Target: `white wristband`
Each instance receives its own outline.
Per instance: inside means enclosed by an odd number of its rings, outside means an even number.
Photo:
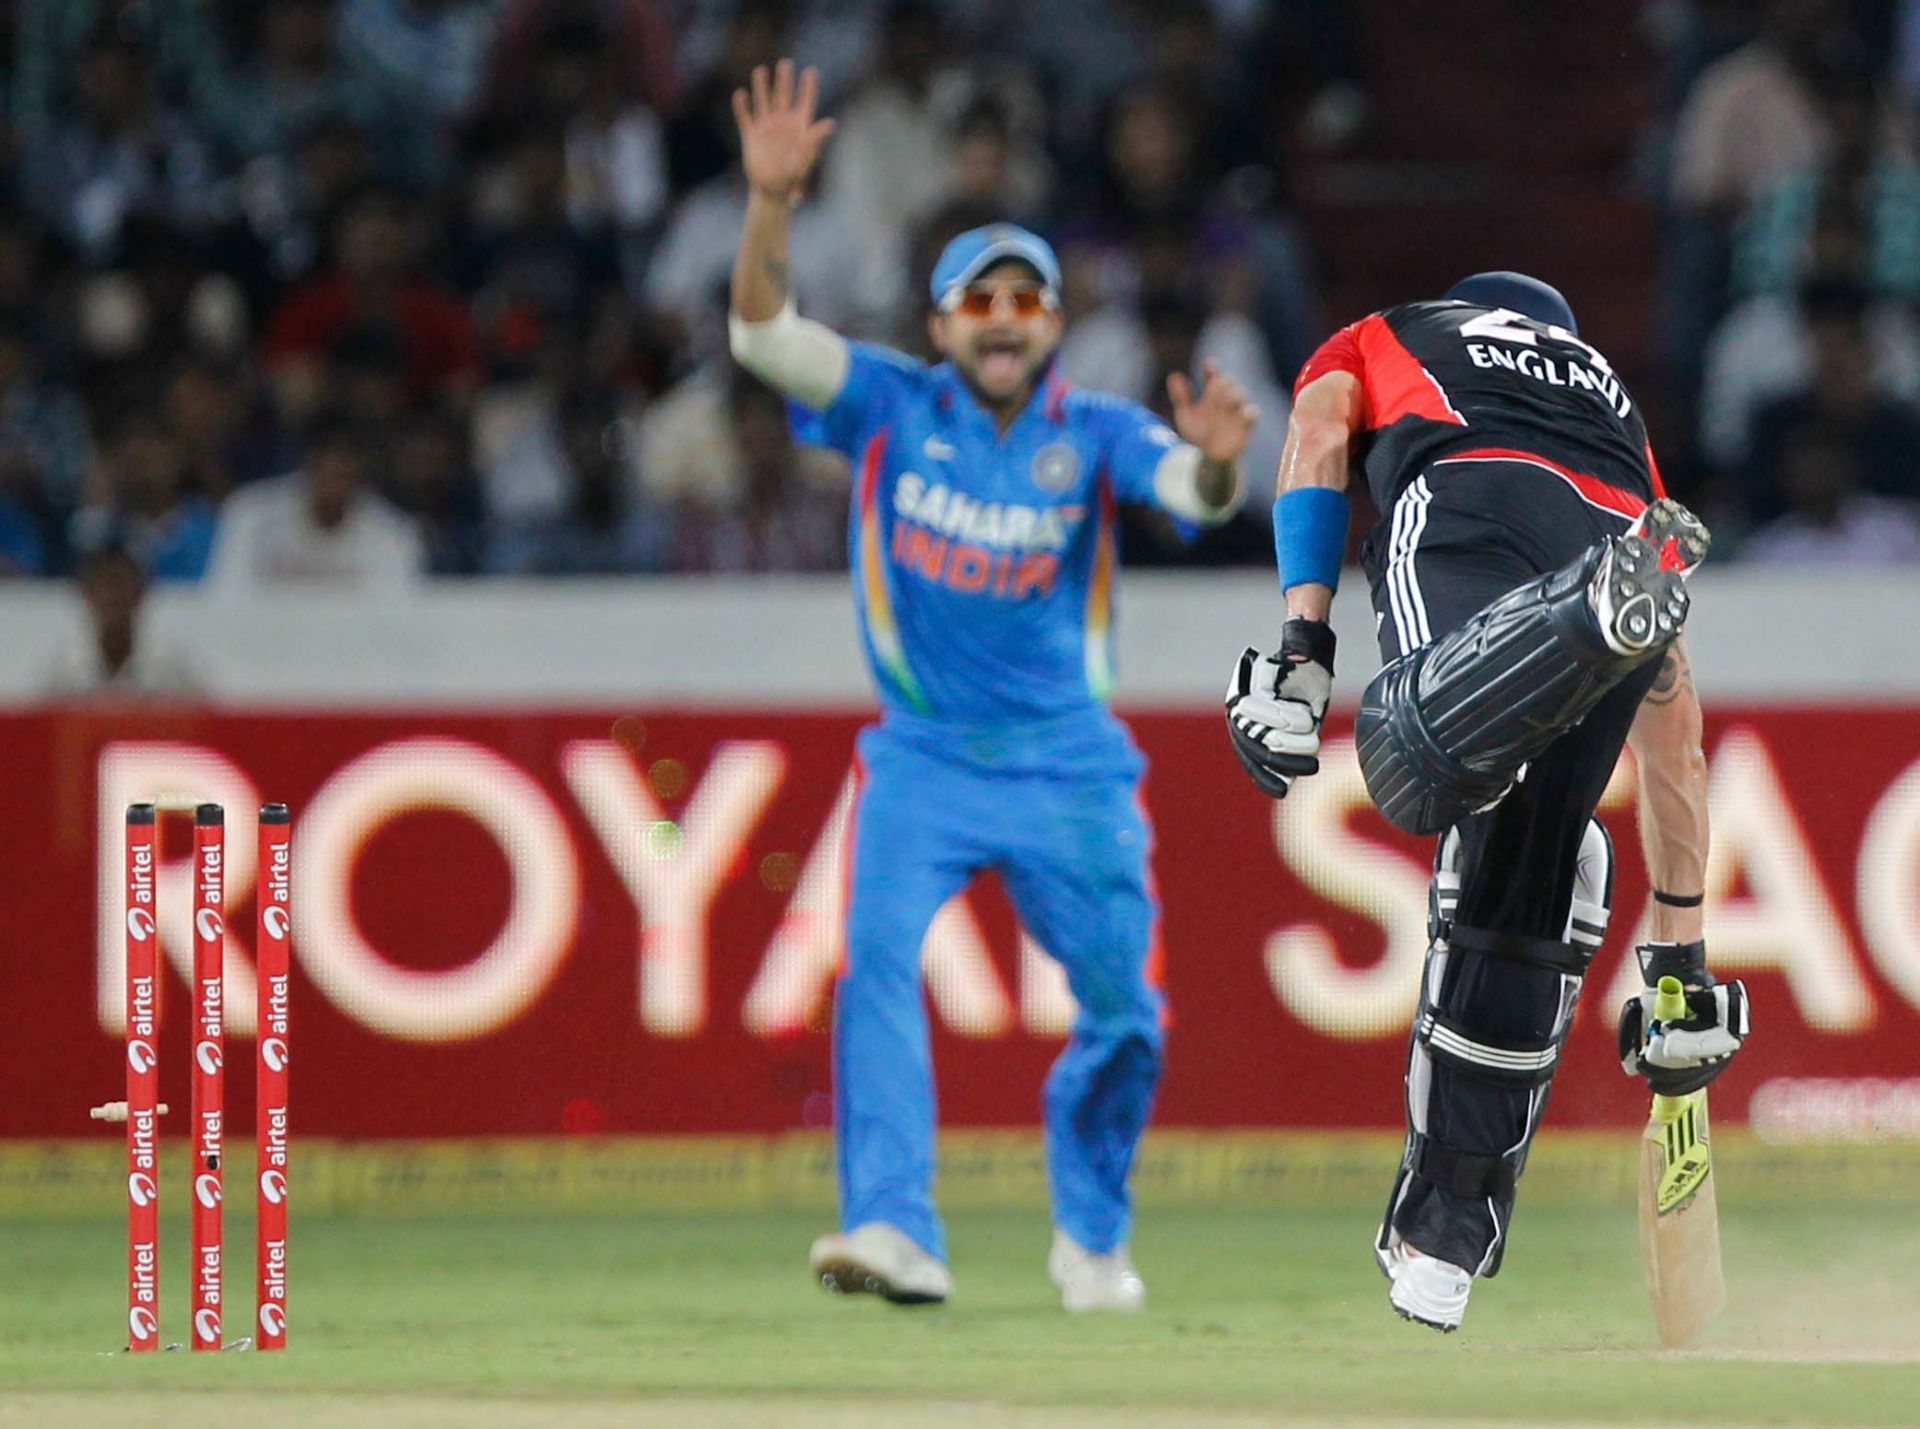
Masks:
[[[1162,507],[1173,515],[1202,525],[1214,525],[1225,521],[1238,511],[1245,499],[1245,490],[1236,466],[1233,488],[1226,502],[1218,507],[1203,501],[1198,488],[1199,473],[1203,455],[1197,447],[1183,442],[1173,447],[1162,456],[1154,471],[1154,491]]]

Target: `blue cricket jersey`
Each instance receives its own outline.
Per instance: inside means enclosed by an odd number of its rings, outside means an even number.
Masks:
[[[1107,708],[1114,670],[1115,507],[1118,502],[1157,503],[1153,473],[1178,436],[1147,409],[1117,397],[1074,390],[1050,374],[1004,435],[950,363],[931,367],[885,347],[852,342],[845,387],[821,413],[794,408],[798,439],[839,450],[854,463],[849,545],[856,606],[866,652],[888,725],[929,735],[969,734],[967,749],[991,764],[1023,763],[1022,753],[1131,744]]]

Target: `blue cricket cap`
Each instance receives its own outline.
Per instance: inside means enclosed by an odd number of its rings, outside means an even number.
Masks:
[[[1015,224],[1002,223],[983,226],[959,234],[946,245],[933,269],[930,286],[931,296],[937,306],[949,293],[969,283],[994,264],[1009,259],[1023,261],[1034,269],[1048,288],[1057,290],[1061,285],[1061,271],[1053,248],[1036,234]]]
[[[1577,336],[1578,327],[1570,305],[1556,288],[1529,275],[1510,271],[1496,271],[1476,274],[1462,280],[1447,291],[1444,298],[1489,308],[1505,308],[1543,323],[1562,327]]]

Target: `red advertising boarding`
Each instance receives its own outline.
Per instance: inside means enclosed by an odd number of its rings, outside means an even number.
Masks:
[[[126,1087],[127,805],[156,803],[161,1100],[187,1106],[193,948],[193,808],[225,806],[226,1039],[252,1058],[261,1015],[298,1022],[300,1134],[339,1137],[772,1132],[830,1121],[828,1023],[840,939],[840,859],[856,716],[780,712],[288,713],[78,708],[0,716],[0,774],[13,816],[0,823],[10,1036],[0,1042],[0,1136],[64,1137],[85,1124],[85,1107]],[[1147,755],[1172,1023],[1158,1123],[1170,1126],[1397,1126],[1405,1034],[1425,945],[1426,850],[1371,812],[1338,719],[1323,773],[1274,806],[1243,779],[1212,712],[1135,719]],[[1709,905],[1710,956],[1753,989],[1758,1041],[1715,1089],[1720,1119],[1807,1104],[1795,1088],[1913,1086],[1920,1075],[1920,708],[1820,708],[1821,758],[1810,757],[1803,710],[1718,708],[1707,730],[1715,827]],[[959,1127],[1036,1123],[1041,1080],[1074,1014],[1062,978],[1020,931],[991,876],[940,915],[925,949],[944,1122]],[[1605,808],[1620,857],[1613,928],[1594,967],[1550,1115],[1557,1125],[1636,1124],[1645,1098],[1614,1062],[1611,1020],[1648,892],[1633,831],[1633,780],[1623,768]],[[256,814],[265,800],[290,806],[292,871],[265,870],[270,900],[289,894],[292,974],[277,1003],[258,988],[261,870]],[[229,1120],[257,1117],[250,1077],[229,1088]]]

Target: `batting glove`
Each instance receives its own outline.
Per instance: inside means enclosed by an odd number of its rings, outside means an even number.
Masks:
[[[1649,985],[1622,1006],[1617,1045],[1625,1072],[1643,1077],[1653,1092],[1675,1097],[1704,1088],[1728,1066],[1750,1033],[1750,1007],[1743,981],[1716,983],[1704,966],[1704,944],[1652,943],[1637,950]],[[1685,985],[1686,1017],[1663,1022],[1654,1016],[1659,976],[1679,976]]]
[[[1336,638],[1326,622],[1296,618],[1287,620],[1279,649],[1267,657],[1248,647],[1239,657],[1226,695],[1226,710],[1230,736],[1237,757],[1257,786],[1274,799],[1285,797],[1293,779],[1318,772],[1319,731],[1330,699]]]

